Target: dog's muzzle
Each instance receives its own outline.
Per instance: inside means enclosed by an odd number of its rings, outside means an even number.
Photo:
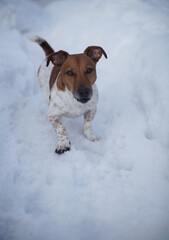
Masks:
[[[82,103],[86,103],[91,99],[92,95],[93,92],[91,87],[86,86],[83,86],[79,87],[76,91],[75,90],[73,94],[77,101]]]

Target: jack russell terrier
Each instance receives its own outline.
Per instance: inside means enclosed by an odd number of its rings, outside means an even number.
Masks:
[[[70,150],[70,142],[68,138],[67,132],[61,121],[62,116],[74,118],[84,114],[84,134],[89,140],[94,141],[99,140],[99,139],[92,130],[91,123],[95,115],[96,111],[96,107],[98,100],[98,91],[95,82],[97,77],[96,74],[96,64],[99,60],[103,54],[107,59],[107,55],[101,47],[97,46],[90,46],[85,49],[84,53],[80,54],[70,54],[62,50],[55,52],[47,42],[43,39],[37,36],[29,38],[40,45],[44,51],[46,55],[46,59],[42,63],[39,68],[38,73],[38,78],[40,86],[41,87],[46,100],[49,105],[49,120],[52,124],[56,132],[57,136],[57,144],[55,152],[59,154],[63,153],[66,151]]]

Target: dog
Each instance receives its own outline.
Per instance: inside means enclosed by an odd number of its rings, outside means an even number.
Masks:
[[[92,141],[99,140],[99,137],[93,132],[91,123],[95,115],[98,99],[98,90],[95,83],[97,77],[96,72],[96,65],[103,54],[106,59],[107,57],[106,52],[100,46],[90,46],[85,49],[84,53],[78,54],[70,54],[67,52],[62,50],[55,52],[46,40],[38,36],[34,36],[29,38],[40,45],[45,52],[46,58],[39,67],[38,74],[38,78],[40,86],[41,87],[45,98],[49,106],[49,113],[48,111],[49,120],[52,124],[57,134],[57,144],[55,152],[61,154],[69,150],[71,146],[66,129],[61,122],[62,116],[74,118],[84,114],[84,133],[85,137]]]

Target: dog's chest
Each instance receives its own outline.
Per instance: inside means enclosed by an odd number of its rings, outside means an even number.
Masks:
[[[52,89],[51,96],[51,100],[49,108],[50,115],[56,115],[68,117],[73,118],[77,117],[86,113],[87,112],[95,109],[98,99],[98,93],[96,85],[93,85],[93,95],[90,101],[84,104],[83,103],[79,103],[73,96],[71,92],[67,89],[63,92],[64,91],[58,91],[56,87],[56,86]]]

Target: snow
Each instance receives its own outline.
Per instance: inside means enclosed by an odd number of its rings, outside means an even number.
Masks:
[[[117,240],[169,240],[169,235],[169,59],[169,2],[165,0],[123,0],[51,1],[43,0],[39,1],[1,0],[0,6],[0,113],[0,240],[90,240]],[[64,123],[67,129],[72,145],[71,151],[59,156],[54,153],[56,145],[56,135],[47,118],[48,107],[37,82],[37,70],[44,57],[44,52],[27,38],[35,34],[46,39],[56,51],[61,49],[73,53],[83,52],[86,47],[92,45],[99,45],[104,48],[108,56],[107,60],[103,57],[99,62],[97,68],[98,77],[97,84],[99,91],[99,100],[97,113],[93,123],[94,131],[103,138],[98,142],[91,142],[83,137],[83,118],[72,119],[64,119]]]

